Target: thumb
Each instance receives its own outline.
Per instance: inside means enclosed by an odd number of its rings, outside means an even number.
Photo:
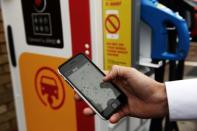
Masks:
[[[126,78],[125,77],[127,76],[125,75],[128,71],[129,70],[125,67],[119,66],[117,65],[113,65],[111,71],[108,72],[110,73],[106,74],[106,76],[102,79],[105,81],[111,81],[118,77]]]
[[[102,79],[105,81],[110,81],[116,78],[118,75],[119,70],[119,66],[115,65],[113,65],[111,71],[108,72],[110,73],[107,73],[105,77]]]

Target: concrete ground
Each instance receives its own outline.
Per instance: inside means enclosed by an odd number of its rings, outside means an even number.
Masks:
[[[178,126],[180,130],[181,131],[197,131],[197,121],[192,121],[194,122],[188,121],[180,121],[178,122]]]

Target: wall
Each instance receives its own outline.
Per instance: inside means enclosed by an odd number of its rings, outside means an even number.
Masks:
[[[0,10],[0,131],[15,131],[17,130],[16,117],[15,109],[14,105],[13,92],[12,88],[10,72],[8,58],[6,47],[5,38],[3,28],[3,22],[1,12]]]

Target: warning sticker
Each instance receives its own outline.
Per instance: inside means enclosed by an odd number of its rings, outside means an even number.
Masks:
[[[120,21],[117,15],[111,15],[113,14],[109,15],[106,19],[105,23],[106,29],[109,33],[117,33],[120,28]]]
[[[35,84],[36,92],[40,100],[43,104],[44,106],[48,106],[53,109],[57,109],[61,108],[64,102],[65,98],[65,92],[64,88],[63,83],[61,80],[61,79],[58,74],[54,70],[49,67],[41,67],[37,72],[35,78]]]
[[[120,22],[119,15],[119,11],[117,10],[106,10],[106,15],[107,15],[105,20],[105,24],[106,36],[108,39],[119,39]]]
[[[132,59],[131,52],[131,44],[132,37],[131,39],[132,33],[132,28],[131,30],[132,24],[131,20],[132,16],[132,1],[118,0],[112,0],[114,1],[108,0],[103,0],[103,22],[104,46],[104,68],[105,70],[109,70],[113,64],[114,65],[131,66],[131,57]]]

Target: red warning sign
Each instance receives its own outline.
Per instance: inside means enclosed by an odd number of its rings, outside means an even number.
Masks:
[[[35,77],[35,86],[37,94],[40,100],[45,106],[49,105],[52,109],[58,109],[63,105],[65,98],[65,92],[63,84],[59,76],[55,71],[48,67],[43,67],[38,70]]]
[[[120,28],[120,22],[119,17],[115,14],[111,14],[107,16],[105,22],[105,27],[107,31],[108,32],[113,34],[118,32]]]

